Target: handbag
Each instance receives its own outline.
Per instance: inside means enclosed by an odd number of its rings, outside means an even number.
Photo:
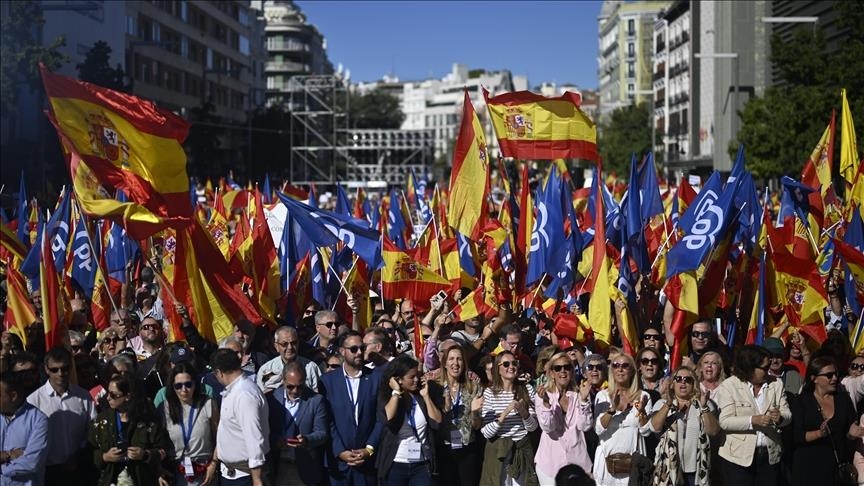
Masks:
[[[632,454],[626,453],[616,453],[605,456],[605,459],[607,471],[613,475],[629,475],[631,471],[632,461]]]
[[[841,462],[835,446],[830,427],[826,424],[828,432],[828,437],[832,447],[836,462],[838,466],[834,474],[834,484],[837,486],[858,486],[858,476],[857,469],[849,462]],[[822,413],[821,406],[819,408],[820,415]]]

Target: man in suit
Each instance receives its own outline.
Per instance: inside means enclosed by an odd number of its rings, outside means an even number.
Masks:
[[[719,422],[727,437],[719,450],[726,484],[772,486],[777,483],[778,465],[782,455],[781,427],[788,425],[791,420],[791,412],[786,399],[782,382],[777,380],[769,381],[770,355],[765,349],[755,346],[743,346],[736,351],[733,377],[728,378],[718,387],[714,399],[720,411]]]
[[[383,425],[376,418],[378,380],[371,370],[364,367],[364,347],[360,333],[352,330],[338,338],[338,349],[343,358],[343,367],[326,373],[321,378],[321,389],[326,399],[330,415],[333,419],[330,424],[331,452],[328,462],[331,486],[372,486],[376,484],[376,474],[372,457],[378,444]]]
[[[284,366],[281,375],[283,384],[267,395],[270,418],[271,463],[276,486],[297,486],[301,485],[314,486],[326,484],[326,475],[324,467],[324,455],[328,434],[329,423],[325,404],[322,396],[315,393],[306,386],[306,368],[297,360]]]

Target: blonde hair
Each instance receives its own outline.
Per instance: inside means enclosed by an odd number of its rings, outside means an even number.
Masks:
[[[552,372],[552,367],[555,362],[563,361],[570,370],[570,380],[565,390],[559,389],[554,379],[550,378],[547,383],[546,388],[552,391],[556,391],[560,395],[567,391],[572,391],[576,389],[574,366],[572,359],[568,356],[566,352],[560,352],[553,355],[547,362],[545,366],[545,372],[548,378]]]
[[[697,369],[695,372],[695,376],[700,384],[704,379],[702,372],[703,362],[708,356],[712,356],[716,357],[719,362],[719,372],[717,381],[718,383],[724,381],[727,377],[725,373],[724,362],[722,356],[718,352],[714,351],[708,351],[703,354],[698,361],[697,365]]]
[[[465,354],[463,350],[460,346],[454,346],[445,350],[445,351],[441,359],[441,371],[438,382],[446,390],[448,390],[451,383],[448,371],[445,368],[446,363],[450,355],[455,352],[459,352],[462,357],[463,363],[461,372],[456,380],[465,391],[465,393],[475,395],[477,386],[472,380],[469,380],[467,376],[468,364],[465,359]]]
[[[626,391],[628,399],[631,402],[640,399],[642,391],[640,387],[639,380],[637,380],[637,371],[635,361],[632,356],[622,353],[612,357],[612,364],[610,364],[610,373],[608,381],[608,393],[611,400],[615,395],[619,386],[614,377],[614,372],[613,365],[616,360],[623,360],[629,363],[631,372],[630,382],[627,386],[627,390]]]
[[[547,346],[540,350],[537,357],[536,374],[539,375],[544,372],[548,374],[548,369],[546,369],[546,365],[549,363],[552,358],[556,353],[557,349],[555,346]]]
[[[693,394],[689,397],[683,397],[688,400],[699,399],[701,395],[701,391],[697,379],[697,374],[691,367],[682,365],[673,372],[669,379],[674,381],[667,389],[665,400],[671,405],[673,400],[677,399],[675,392],[674,379],[680,371],[687,371],[694,380],[693,387]]]

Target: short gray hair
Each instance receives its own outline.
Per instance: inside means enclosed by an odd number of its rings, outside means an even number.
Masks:
[[[78,331],[74,330],[69,330],[68,333],[68,337],[70,341],[76,340],[80,343],[84,343],[85,338],[84,334]]]
[[[319,310],[315,315],[315,326],[320,325],[327,321],[329,317],[333,317],[337,321],[339,321],[338,314],[331,310]]]
[[[278,340],[278,335],[281,333],[288,333],[297,338],[297,331],[294,327],[285,325],[276,329],[274,333],[274,342]]]
[[[243,347],[243,345],[237,338],[232,335],[228,335],[219,341],[218,346],[220,349],[224,349],[228,347],[228,344],[235,343]]]
[[[306,372],[305,367],[298,362],[295,361],[283,366],[281,376],[283,379],[289,374],[293,373],[298,375],[301,377],[301,381],[305,383],[306,377]]]

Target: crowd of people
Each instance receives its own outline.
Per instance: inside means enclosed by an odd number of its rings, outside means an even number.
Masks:
[[[34,339],[27,348],[16,333],[2,333],[0,480],[1,485],[332,485],[710,485],[804,485],[857,484],[864,475],[862,403],[864,396],[864,356],[853,356],[847,335],[833,329],[820,348],[810,350],[799,333],[788,333],[786,342],[777,337],[729,350],[710,322],[696,322],[689,331],[688,355],[673,369],[663,328],[645,325],[635,357],[612,345],[603,349],[546,333],[551,318],[540,312],[529,317],[504,307],[496,318],[453,322],[450,304],[469,289],[462,289],[449,299],[433,298],[423,314],[412,300],[378,302],[369,326],[346,325],[337,313],[312,303],[296,323],[271,329],[240,320],[231,335],[214,344],[201,337],[182,304],[175,304],[186,342],[169,342],[162,301],[153,292],[145,307],[114,310],[109,328],[97,333],[90,322],[86,305],[75,300],[68,333],[69,345],[43,350]],[[145,276],[137,292],[151,292],[156,285]],[[32,297],[38,309],[38,290]]]

